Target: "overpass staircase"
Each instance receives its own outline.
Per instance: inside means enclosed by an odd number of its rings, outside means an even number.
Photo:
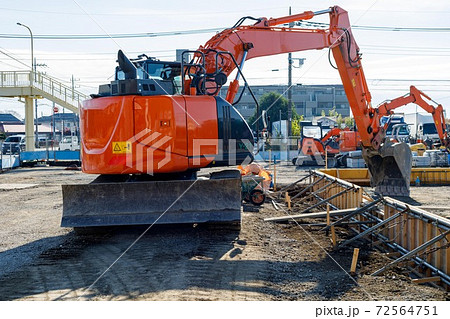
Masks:
[[[21,98],[25,98],[25,117],[26,151],[34,151],[34,143],[35,139],[33,125],[34,117],[33,99],[45,98],[75,113],[79,113],[79,106],[82,101],[90,98],[86,95],[77,91],[54,78],[43,73],[30,71],[0,71],[0,97]]]

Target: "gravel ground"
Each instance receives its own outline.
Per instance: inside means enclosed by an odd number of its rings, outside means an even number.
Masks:
[[[396,268],[377,278],[368,275],[388,262],[384,254],[362,249],[357,275],[353,277],[348,274],[352,255],[351,249],[333,252],[329,238],[320,233],[289,224],[281,225],[264,222],[263,218],[284,215],[267,203],[258,211],[243,213],[241,231],[200,227],[173,227],[161,226],[152,228],[105,273],[101,276],[146,228],[142,227],[126,227],[95,235],[76,236],[71,229],[59,228],[62,206],[61,183],[87,183],[95,177],[61,168],[40,167],[31,169],[20,168],[0,175],[0,300],[239,300],[449,300],[449,294],[433,287],[413,285],[404,269]],[[295,170],[292,166],[280,166],[278,172],[279,183],[287,183],[295,180],[305,172]],[[346,231],[338,230],[338,237],[347,237]],[[448,195],[450,189],[444,188]]]

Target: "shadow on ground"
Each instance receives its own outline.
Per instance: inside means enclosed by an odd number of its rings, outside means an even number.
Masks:
[[[76,236],[72,233],[61,237],[64,243],[43,252],[30,264],[22,267],[0,278],[0,300],[27,299],[39,295],[37,299],[52,300],[75,300],[82,295],[84,299],[132,299],[140,297],[148,299],[178,299],[169,297],[163,292],[176,291],[184,292],[177,298],[182,300],[219,299],[239,299],[243,296],[264,300],[326,299],[333,298],[354,287],[355,283],[336,265],[327,258],[319,261],[280,261],[270,256],[262,256],[258,259],[248,260],[240,257],[246,249],[247,242],[239,238],[239,231],[217,230],[199,227],[195,228],[177,228],[160,226],[153,228],[144,236],[119,259],[118,258],[145,229],[145,227],[130,227],[110,231],[100,236]],[[194,291],[213,291],[216,297],[206,295],[200,298]],[[40,243],[34,242],[14,249],[26,251]],[[0,255],[0,261],[12,256],[14,252],[8,251]],[[95,282],[94,286],[84,294],[83,290]],[[236,293],[233,298],[225,294],[230,291]],[[100,275],[114,263],[114,265],[99,279]],[[41,241],[57,239],[52,237]]]

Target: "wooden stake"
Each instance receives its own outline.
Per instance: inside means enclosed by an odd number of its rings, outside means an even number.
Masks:
[[[412,279],[411,282],[416,284],[432,282],[437,282],[441,280],[442,279],[438,276],[434,276],[432,277],[427,277],[415,279]]]
[[[328,203],[327,206],[327,213],[326,220],[327,226],[330,225],[330,208]]]
[[[288,207],[288,209],[291,209],[291,199],[287,191],[286,190],[285,197],[285,202],[287,203]]]
[[[336,240],[335,227],[333,226],[331,226],[331,231],[332,239],[333,247],[336,247]]]
[[[353,274],[357,273],[356,272],[356,267],[359,254],[359,248],[355,248],[353,252],[353,257],[351,265],[350,273]]]

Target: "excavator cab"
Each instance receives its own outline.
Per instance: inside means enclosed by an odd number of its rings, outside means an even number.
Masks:
[[[160,61],[154,58],[148,58],[145,54],[141,55],[136,59],[129,59],[120,49],[118,52],[118,65],[115,70],[115,80],[108,84],[100,85],[98,94],[92,96],[93,98],[111,96],[134,95],[146,96],[169,95],[181,94],[181,62],[175,62]]]

